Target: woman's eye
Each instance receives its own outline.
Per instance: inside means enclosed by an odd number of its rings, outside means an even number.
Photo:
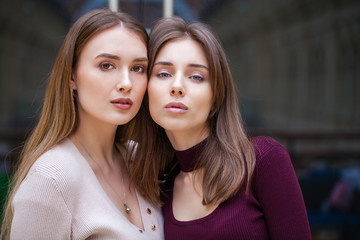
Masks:
[[[131,70],[135,72],[140,73],[145,72],[145,68],[142,66],[134,66],[134,68],[133,66]]]
[[[190,77],[192,79],[196,81],[203,81],[204,79],[204,78],[198,75],[194,75]]]
[[[112,64],[108,63],[101,63],[100,66],[102,69],[109,70],[113,69],[114,67]]]
[[[166,78],[170,77],[170,74],[169,74],[165,72],[160,72],[162,73],[158,73],[156,76],[160,78]]]

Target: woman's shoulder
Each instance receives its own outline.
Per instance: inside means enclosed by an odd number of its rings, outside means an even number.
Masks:
[[[252,141],[254,148],[256,159],[257,165],[266,163],[269,164],[276,162],[278,163],[281,161],[291,161],[290,158],[289,154],[285,147],[277,141],[271,138],[262,136],[259,136],[254,138],[253,137]]]
[[[259,136],[254,138],[253,137],[252,141],[256,155],[265,155],[272,151],[276,150],[277,151],[287,151],[284,146],[277,141],[271,138],[263,136]]]
[[[77,152],[76,148],[68,138],[67,138],[62,141],[41,155],[35,162],[31,168],[28,175],[29,176],[34,173],[36,173],[48,178],[58,181],[72,181],[79,177],[77,173],[81,170],[81,166],[77,160],[79,152]]]

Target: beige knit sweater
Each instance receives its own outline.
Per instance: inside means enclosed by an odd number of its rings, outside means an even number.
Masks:
[[[14,216],[11,229],[11,239],[96,239],[163,239],[163,218],[159,207],[149,203],[138,194],[137,195],[143,221],[144,229],[141,229],[129,222],[115,206],[102,188],[90,166],[70,140],[66,138],[64,141],[42,155],[34,164],[27,177],[21,185],[14,198],[13,202]]]

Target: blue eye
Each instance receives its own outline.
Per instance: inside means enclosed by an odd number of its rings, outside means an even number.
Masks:
[[[145,68],[142,66],[137,65],[137,66],[132,67],[131,70],[138,73],[142,73],[145,72]]]
[[[100,68],[101,68],[105,70],[110,70],[114,68],[114,66],[110,63],[102,63],[100,64]]]
[[[204,79],[204,78],[198,75],[192,75],[194,76],[190,76],[190,78],[196,81],[203,81]]]
[[[156,76],[160,78],[169,78],[170,76],[171,75],[165,72],[160,72],[162,73],[158,73]]]

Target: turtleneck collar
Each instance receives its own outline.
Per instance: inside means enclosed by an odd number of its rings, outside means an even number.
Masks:
[[[196,145],[186,150],[180,151],[176,151],[175,149],[175,154],[178,161],[179,162],[181,171],[186,172],[190,172],[194,170],[195,170],[195,166],[197,162],[199,156],[203,150],[206,144],[207,138]]]

